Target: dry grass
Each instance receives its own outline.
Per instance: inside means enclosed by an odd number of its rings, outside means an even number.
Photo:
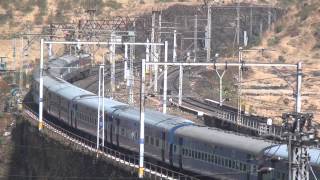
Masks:
[[[317,107],[320,107],[320,101],[318,89],[319,85],[320,85],[319,78],[315,72],[320,70],[319,57],[320,49],[315,47],[318,41],[317,37],[317,29],[319,26],[320,18],[319,14],[320,10],[320,2],[315,0],[309,1],[290,6],[288,13],[275,26],[281,26],[282,30],[280,31],[276,29],[265,33],[260,47],[267,47],[274,50],[266,53],[262,58],[260,53],[253,53],[247,54],[247,57],[259,59],[259,61],[269,62],[270,59],[273,62],[279,62],[279,58],[281,55],[281,61],[287,63],[297,63],[298,61],[302,61],[304,74],[302,90],[302,111],[310,111],[315,113],[315,120],[320,121],[320,116]],[[294,107],[294,101],[293,94],[282,95],[284,96],[265,95],[257,97],[263,100],[263,105],[260,101],[255,101],[252,96],[245,96],[245,103],[257,107],[257,114],[270,115],[276,117],[287,111],[293,111]],[[246,84],[246,85],[279,84],[289,84],[281,78],[272,78],[272,77],[277,76],[274,70],[255,70],[255,74],[249,77],[246,81],[252,81]],[[268,47],[268,41],[274,37],[278,37],[278,42]],[[295,69],[282,70],[281,71],[286,73],[295,73]],[[295,86],[294,77],[290,79],[294,88]],[[266,80],[260,81],[254,81],[254,79],[263,79],[266,78]],[[284,103],[284,99],[289,100],[289,104]],[[318,8],[305,8],[310,6]],[[270,104],[276,105],[271,108]],[[294,91],[290,88],[286,90]],[[267,79],[271,77],[272,79]]]

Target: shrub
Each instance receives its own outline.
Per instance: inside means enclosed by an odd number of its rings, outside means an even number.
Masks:
[[[251,37],[251,41],[249,38],[250,44],[249,42],[249,46],[255,46],[260,44],[261,40],[262,39],[258,36],[260,35],[254,35]]]
[[[34,23],[37,25],[41,25],[43,22],[43,17],[41,13],[37,13],[39,14],[35,14]]]
[[[317,41],[313,48],[314,50],[319,49],[320,49],[320,41]]]
[[[0,16],[0,22],[1,24],[5,24],[8,20],[12,19],[13,17],[12,9],[8,9],[5,14],[1,15]]]
[[[50,14],[48,16],[47,20],[47,24],[50,24],[54,22],[54,17],[52,12],[50,12]]]
[[[35,4],[36,3],[35,0],[29,0],[27,1],[14,1],[14,5],[18,11],[20,11],[26,14],[27,14],[33,11]]]
[[[113,0],[109,0],[111,1],[108,1],[104,4],[107,6],[111,8],[116,10],[122,7],[121,3],[119,3]]]
[[[314,36],[318,42],[319,40],[320,42],[320,23],[318,24],[317,25],[315,29]]]
[[[37,2],[36,3],[40,10],[40,13],[42,16],[47,14],[47,0],[37,0]]]
[[[307,19],[312,11],[316,9],[318,7],[311,5],[304,5],[298,14],[298,17],[299,15],[301,21],[303,21]]]
[[[57,9],[61,10],[59,11],[67,12],[71,10],[72,10],[72,5],[70,1],[67,1],[61,0],[59,1],[58,2]]]
[[[1,6],[5,9],[9,8],[9,6],[12,1],[10,0],[0,0],[0,6]]]
[[[283,25],[277,25],[275,28],[275,33],[279,33],[283,31]]]
[[[280,55],[279,57],[278,55],[278,61],[282,63],[286,62],[285,61],[285,58],[284,57]]]
[[[279,43],[280,40],[279,37],[275,36],[271,38],[270,38],[267,43],[268,45],[269,46],[273,46]]]
[[[282,7],[287,7],[296,2],[296,0],[280,0],[280,2],[279,2]]]

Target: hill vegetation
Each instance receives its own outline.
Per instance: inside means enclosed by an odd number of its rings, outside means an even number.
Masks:
[[[318,88],[320,84],[319,79],[319,72],[320,66],[319,62],[320,54],[320,1],[316,0],[310,0],[306,1],[300,0],[280,0],[279,3],[286,8],[287,12],[268,32],[266,32],[258,48],[266,48],[272,51],[265,51],[261,56],[261,52],[257,53],[248,53],[246,57],[253,57],[261,61],[269,62],[292,63],[302,62],[304,77],[303,76],[302,99],[303,103],[302,107],[303,111],[315,112],[315,120],[319,120],[320,115],[318,112],[320,108],[320,101]],[[296,69],[280,69],[276,70],[275,68],[266,70],[256,69],[254,74],[247,79],[245,85],[246,87],[269,84],[283,86],[289,86],[288,90],[292,92],[288,94],[280,96],[270,95],[265,95],[257,97],[248,96],[245,98],[247,104],[256,107],[259,114],[278,116],[287,111],[292,111],[294,106],[295,73]],[[258,79],[265,79],[265,80],[256,81]],[[290,73],[293,75],[289,77]]]
[[[257,47],[262,48],[266,48],[273,51],[266,51],[262,53],[246,53],[245,57],[261,62],[267,62],[296,63],[299,61],[303,61],[303,69],[305,74],[303,90],[303,109],[310,111],[317,111],[320,106],[319,99],[317,93],[317,88],[320,84],[318,80],[320,76],[318,72],[320,65],[317,61],[320,57],[320,0],[243,0],[240,2],[252,2],[258,4],[271,4],[286,9],[287,13],[268,31],[264,35]],[[12,44],[8,39],[12,38],[14,34],[24,29],[26,24],[33,26],[47,24],[53,22],[70,22],[78,20],[82,18],[87,18],[85,10],[90,9],[97,9],[96,17],[102,19],[111,16],[123,15],[134,16],[149,12],[155,9],[162,9],[177,3],[182,3],[188,5],[203,5],[204,0],[138,0],[134,1],[130,0],[28,0],[0,0],[0,39],[6,39],[8,40],[1,40],[0,49],[0,55],[9,57],[12,60],[12,52],[11,48]],[[294,99],[291,93],[284,96],[280,96],[267,95],[259,96],[259,101],[249,95],[244,98],[244,102],[247,107],[253,106],[258,107],[260,106],[263,111],[256,110],[256,113],[261,114],[278,116],[281,111],[292,110]],[[246,80],[245,87],[255,87],[267,84],[275,84],[281,86],[288,86],[288,78],[284,79],[275,69],[267,70],[255,69]],[[39,52],[39,48],[35,46],[31,49],[29,58],[33,59],[39,55],[32,55]],[[235,0],[218,1],[218,4],[225,4],[238,2]],[[274,101],[280,105],[276,108],[271,108]],[[273,78],[261,81],[254,80],[266,78],[271,76]],[[293,83],[294,77],[289,78]],[[294,72],[294,69],[289,72]],[[260,103],[262,101],[266,103]]]

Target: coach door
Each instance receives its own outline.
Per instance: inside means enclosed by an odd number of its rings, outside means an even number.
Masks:
[[[105,141],[108,141],[108,135],[109,137],[108,132],[108,126],[109,122],[108,117],[106,112],[104,116],[105,116],[105,130],[104,128],[105,132],[104,135],[105,133]]]
[[[162,136],[161,150],[161,154],[162,160],[164,163],[165,159],[165,146],[166,142],[165,138],[166,140],[165,133],[163,130],[162,134],[161,138]]]
[[[111,115],[110,120],[110,125],[109,123],[110,130],[109,128],[110,139],[110,143],[113,144],[113,128],[114,130],[113,125],[113,115]]]
[[[179,139],[179,168],[182,169],[182,153],[183,143],[183,139],[181,136]]]
[[[116,133],[115,131],[116,137],[116,141],[118,148],[119,146],[119,141],[120,127],[120,119],[118,118],[116,118],[116,125],[117,123],[116,129]]]
[[[72,101],[71,103],[71,109],[70,107],[71,114],[70,119],[71,123],[70,121],[71,125],[70,123],[71,127],[75,127],[74,123],[75,125],[75,103],[74,105]]]

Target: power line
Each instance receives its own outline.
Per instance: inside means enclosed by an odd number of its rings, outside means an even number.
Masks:
[[[30,175],[30,176],[14,174],[10,174],[12,175],[2,176],[0,176],[0,178],[14,177],[27,178],[33,178],[46,179],[50,178],[59,179],[107,179],[111,178],[110,175],[106,176],[92,177],[74,176],[34,176]],[[135,177],[130,177],[126,176],[128,177],[112,177],[112,179],[118,179],[116,180],[127,179],[139,179]]]

